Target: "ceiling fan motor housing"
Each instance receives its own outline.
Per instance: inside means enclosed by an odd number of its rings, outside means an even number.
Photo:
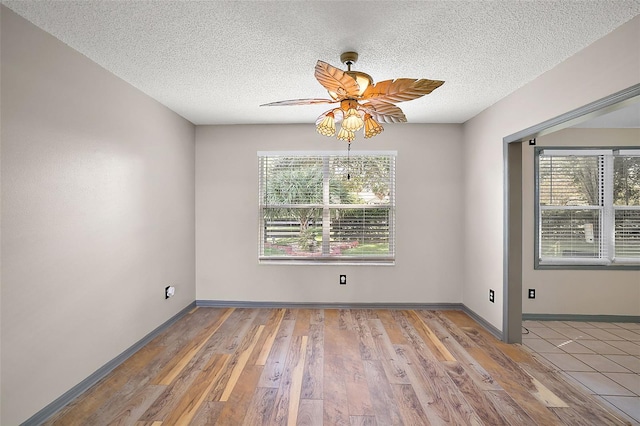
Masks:
[[[357,98],[360,98],[368,87],[373,84],[373,79],[367,74],[362,72],[356,71],[351,71],[351,66],[357,62],[358,56],[358,52],[343,52],[340,57],[341,62],[347,66],[347,71],[344,72],[353,78],[359,85],[360,89],[357,95]]]

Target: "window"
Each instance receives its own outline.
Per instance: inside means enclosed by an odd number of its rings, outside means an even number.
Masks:
[[[281,153],[258,152],[259,164],[259,203],[260,215],[259,238],[259,260],[314,261],[394,262],[395,254],[394,228],[395,214],[395,152],[358,152],[349,156],[335,153],[309,153],[305,152]]]
[[[640,266],[640,150],[622,149],[611,150],[593,149],[577,149],[573,150],[544,148],[536,150],[537,239],[536,243],[537,265],[627,265]]]

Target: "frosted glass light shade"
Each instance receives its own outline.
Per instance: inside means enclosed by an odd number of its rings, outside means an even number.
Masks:
[[[364,124],[364,122],[355,108],[351,108],[353,109],[349,109],[345,115],[345,119],[344,119],[341,127],[349,131],[354,132],[362,128]]]
[[[335,135],[336,129],[335,121],[333,112],[328,112],[325,116],[323,120],[317,125],[317,132],[325,136],[331,136]]]
[[[345,141],[349,143],[355,139],[355,133],[352,131],[347,130],[343,127],[341,127],[341,128],[337,135],[337,139]]]
[[[377,135],[381,133],[385,129],[369,114],[365,114],[364,127],[364,134],[365,138],[370,138]]]

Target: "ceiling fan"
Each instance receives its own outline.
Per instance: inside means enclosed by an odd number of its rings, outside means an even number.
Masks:
[[[330,99],[319,98],[287,100],[264,104],[260,106],[278,106],[324,104],[338,104],[340,105],[323,113],[316,121],[317,132],[326,136],[334,136],[350,144],[355,137],[355,132],[364,127],[364,138],[370,138],[379,134],[384,130],[380,122],[390,123],[407,122],[406,116],[394,103],[416,99],[430,93],[442,85],[445,81],[403,78],[381,81],[373,85],[372,77],[363,72],[351,70],[351,66],[358,60],[357,52],[345,52],[340,56],[341,62],[347,66],[347,71],[340,70],[325,62],[318,60],[315,69],[315,77],[328,91]],[[341,127],[336,135],[336,123],[341,123]]]

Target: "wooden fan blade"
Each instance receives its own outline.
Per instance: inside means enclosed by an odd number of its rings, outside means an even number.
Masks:
[[[336,101],[332,99],[326,99],[313,98],[309,99],[302,99],[286,100],[275,102],[259,105],[262,106],[283,106],[302,105],[321,104],[325,104],[336,103]]]
[[[401,102],[416,99],[430,93],[442,85],[445,81],[422,79],[417,79],[419,80],[404,78],[393,80],[387,80],[379,82],[372,86],[369,86],[363,94],[362,99],[374,99],[389,102]]]
[[[343,71],[330,65],[322,61],[318,60],[315,69],[315,78],[330,92],[336,93],[339,101],[347,97],[356,97],[359,91],[359,86],[355,79],[347,74]]]
[[[363,108],[376,120],[380,122],[391,123],[407,122],[406,116],[400,108],[390,103],[376,100],[362,104]]]

